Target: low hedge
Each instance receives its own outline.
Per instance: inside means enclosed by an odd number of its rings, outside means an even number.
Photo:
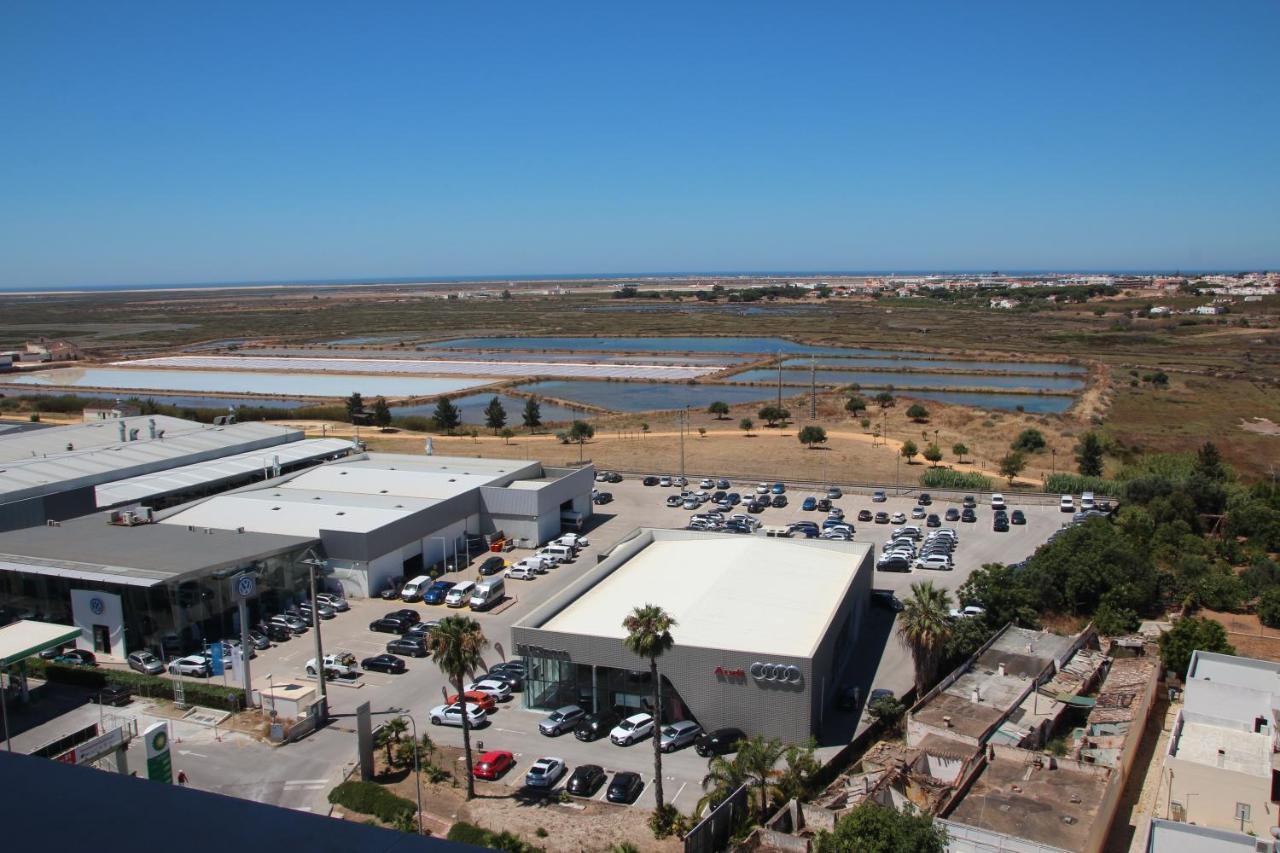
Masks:
[[[129,687],[135,694],[153,698],[173,698],[173,683],[170,679],[128,671],[72,666],[30,657],[27,661],[28,672],[51,682],[85,687],[97,690],[110,684]],[[246,707],[244,691],[239,688],[215,684],[184,681],[184,696],[187,703],[236,712]]]
[[[924,471],[920,479],[922,486],[932,488],[940,488],[979,491],[992,491],[992,479],[975,472],[965,472],[948,469],[938,468]]]
[[[464,821],[460,821],[453,824],[445,838],[450,841],[516,853],[545,853],[545,849],[527,842],[510,832],[494,832]]]
[[[412,817],[416,811],[416,805],[409,800],[394,794],[375,783],[356,780],[351,780],[340,784],[329,793],[328,798],[330,802],[363,814],[372,815],[387,824],[395,824],[397,821]]]

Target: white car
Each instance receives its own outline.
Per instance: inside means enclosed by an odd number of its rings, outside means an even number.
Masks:
[[[345,677],[350,677],[357,674],[356,659],[350,652],[340,651],[324,656],[324,669],[326,677],[331,677],[335,675]],[[307,675],[315,677],[317,673],[316,658],[306,661],[305,668]]]
[[[506,571],[504,576],[509,579],[516,580],[534,580],[539,573],[529,565],[518,564],[513,566]]]
[[[910,525],[906,525],[895,529],[892,533],[893,538],[906,537],[916,540],[922,538],[923,534],[922,530],[918,526]]]
[[[761,482],[757,484],[757,486],[755,490],[757,494],[770,494],[770,484]]]
[[[906,523],[906,517],[904,513],[900,512],[894,512],[891,517],[891,523],[900,525]]]
[[[211,665],[208,659],[201,655],[191,655],[172,660],[168,664],[168,671],[172,674],[205,677],[209,676],[211,669]]]
[[[442,705],[432,708],[429,713],[430,722],[434,725],[447,725],[460,727],[462,723],[462,710],[458,703],[447,705]],[[485,712],[477,705],[468,703],[466,707],[468,721],[470,726],[474,727],[484,723],[487,717]]]
[[[1081,511],[1088,511],[1096,509],[1095,493],[1091,491],[1086,491],[1082,493],[1080,504]]]
[[[924,506],[916,506],[911,510],[910,517],[913,519],[924,519],[927,514]]]
[[[579,549],[589,546],[589,542],[587,538],[575,533],[567,533],[558,538],[555,543],[566,545],[575,549]]]
[[[493,697],[496,702],[503,702],[511,698],[511,688],[508,683],[494,679],[480,679],[470,684],[466,690],[485,693]]]
[[[563,776],[567,769],[564,760],[557,757],[544,757],[537,760],[530,768],[526,775],[525,785],[529,787],[551,789],[559,779]]]
[[[659,487],[670,487],[672,484],[672,478],[669,476],[663,476],[659,478]]]
[[[550,568],[558,567],[563,561],[559,555],[545,551],[541,551],[534,555],[537,559],[541,560]]]
[[[705,489],[713,489],[715,485],[714,481],[710,478],[702,478],[700,482],[700,488]]]
[[[982,607],[974,605],[969,605],[961,609],[950,609],[950,617],[959,619],[985,615],[986,610]]]
[[[1002,509],[1006,509],[1007,507],[1004,496],[1000,493],[992,493],[990,500],[990,505],[993,510]]]
[[[948,571],[952,569],[952,563],[950,559],[947,555],[939,554],[932,554],[915,560],[914,567],[918,569]]]
[[[1061,512],[1075,512],[1075,505],[1074,498],[1070,495],[1065,495],[1065,494],[1060,497],[1059,507]]]
[[[645,713],[639,713],[626,718],[615,727],[610,733],[610,740],[617,745],[629,745],[653,734],[654,722],[652,715]]]

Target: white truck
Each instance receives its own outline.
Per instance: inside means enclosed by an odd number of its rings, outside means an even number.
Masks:
[[[356,658],[352,653],[344,651],[324,655],[324,673],[327,678],[340,677],[353,677],[358,673]],[[316,659],[312,658],[305,664],[305,670],[308,675],[313,677],[317,675]]]

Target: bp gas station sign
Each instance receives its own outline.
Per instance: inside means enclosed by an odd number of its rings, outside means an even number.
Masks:
[[[144,730],[143,737],[145,746],[147,765],[147,775],[150,780],[173,783],[172,764],[169,745],[169,723],[161,721],[156,723]]]

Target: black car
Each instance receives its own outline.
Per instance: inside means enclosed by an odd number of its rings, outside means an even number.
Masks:
[[[963,500],[962,504],[964,508],[975,508],[977,504],[976,499],[973,495],[966,495]]]
[[[379,597],[383,600],[391,601],[398,600],[404,585],[404,578],[400,577],[392,580],[387,587],[379,593]]]
[[[713,755],[723,755],[737,751],[739,742],[747,739],[744,732],[736,728],[721,728],[708,732],[704,732],[695,740],[695,750],[699,756],[706,757]]]
[[[421,658],[427,655],[426,644],[420,639],[401,637],[387,642],[386,651],[391,654]]]
[[[490,576],[500,573],[505,567],[505,560],[499,556],[492,556],[484,560],[480,565],[478,569],[478,573],[483,576]]]
[[[869,522],[873,520],[874,517],[873,512],[867,509],[862,509],[857,514],[857,520],[860,522]]]
[[[53,659],[55,663],[86,667],[97,667],[96,655],[86,650],[75,648],[65,650]]]
[[[407,671],[407,666],[404,660],[391,654],[381,654],[366,658],[361,661],[361,668],[367,671],[373,671],[391,674],[399,674]]]
[[[307,627],[314,627],[314,618],[310,609],[290,608],[282,612],[284,616],[299,620],[304,623]]]
[[[597,492],[593,498],[593,503],[597,505],[602,505],[607,504],[613,501],[613,495],[609,492]]]
[[[993,521],[993,531],[998,532],[1007,532],[1010,528],[1009,522],[1007,518],[1003,516],[996,516]]]
[[[642,485],[648,487],[657,486],[659,482],[659,478],[655,476],[646,476],[642,481]]]
[[[946,509],[945,516],[945,520],[951,522],[958,521],[960,517],[960,511],[954,507]]]
[[[831,500],[827,498],[821,498],[816,503],[816,509],[820,512],[827,513],[831,511],[832,504]]]
[[[270,640],[277,643],[289,641],[293,636],[293,632],[286,627],[275,623],[268,622],[259,626],[258,630],[265,635]]]
[[[603,711],[587,715],[575,726],[574,735],[579,741],[593,741],[606,736],[621,720],[621,716],[613,711]]]
[[[399,634],[404,634],[411,627],[412,623],[402,618],[395,614],[389,614],[370,623],[370,631]]]
[[[747,504],[747,511],[750,513],[756,514],[760,513],[770,505],[761,501],[753,500]]]
[[[614,484],[622,482],[624,478],[619,472],[608,472],[604,480],[609,483],[614,483]]]
[[[1022,510],[1014,509],[1011,514],[1010,518],[1011,524],[1026,524],[1026,517]]]
[[[127,705],[132,701],[132,688],[121,684],[107,684],[90,699],[101,705],[108,705],[117,707]]]
[[[871,594],[871,600],[873,604],[880,606],[895,612],[901,612],[904,608],[903,603],[898,599],[893,591],[889,590],[873,590]]]
[[[772,507],[777,508],[782,508],[787,506],[788,502],[785,495],[776,495],[772,497],[771,502]]]
[[[922,506],[928,506],[932,504],[931,494],[927,493],[922,493],[918,496],[917,505]]]
[[[635,801],[645,786],[643,780],[638,773],[627,771],[615,773],[606,793],[606,799],[611,803],[629,804]]]
[[[926,526],[935,528],[941,526],[941,520],[937,514],[929,514],[926,518]]]
[[[566,790],[572,795],[589,797],[593,795],[605,781],[606,777],[605,771],[599,765],[588,764],[577,767],[570,777],[566,785]]]
[[[501,682],[507,684],[510,689],[514,692],[519,692],[523,690],[524,683],[522,674],[512,670],[502,670],[494,669],[485,674],[481,680],[487,679]]]
[[[875,524],[888,524],[890,521],[890,517],[888,513],[883,511],[875,512],[874,519]]]
[[[959,519],[963,522],[971,523],[976,522],[976,514],[973,508],[966,507],[962,512]]]
[[[908,572],[910,569],[910,561],[904,556],[895,555],[883,557],[876,563],[876,569],[880,571],[897,572]]]

